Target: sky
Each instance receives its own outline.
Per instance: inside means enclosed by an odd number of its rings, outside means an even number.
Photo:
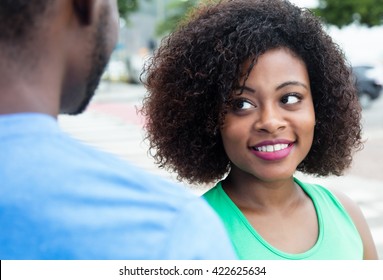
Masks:
[[[318,5],[318,1],[316,0],[290,0],[290,2],[295,4],[296,5],[300,7],[312,8],[317,6]]]
[[[383,67],[383,26],[369,28],[356,25],[351,25],[340,29],[333,26],[328,29],[328,33],[332,36],[333,40],[341,47],[351,64],[377,64]],[[318,0],[289,0],[297,6],[311,8],[318,6]]]
[[[349,61],[353,64],[377,64],[383,67],[383,26],[369,28],[356,25],[351,25],[341,29],[334,27],[330,28],[328,32],[344,51]]]

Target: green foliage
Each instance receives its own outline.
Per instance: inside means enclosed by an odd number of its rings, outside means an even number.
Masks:
[[[381,25],[383,22],[383,0],[319,0],[319,7],[313,10],[316,14],[320,16],[326,23],[335,25],[339,27],[342,27],[354,22],[366,25],[370,27],[376,25]]]
[[[121,18],[128,19],[129,14],[137,10],[139,6],[139,0],[118,0],[118,7],[119,13]]]
[[[171,0],[167,6],[166,5],[167,15],[165,19],[157,25],[156,32],[159,36],[163,35],[172,31],[180,24],[187,14],[190,9],[197,5],[201,1],[197,0]]]

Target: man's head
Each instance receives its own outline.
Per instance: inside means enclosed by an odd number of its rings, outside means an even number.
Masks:
[[[37,111],[44,112],[44,107],[50,107],[46,111],[55,114],[59,112],[73,114],[79,113],[84,110],[92,97],[102,74],[117,41],[118,27],[118,13],[117,0],[0,0],[0,46],[2,50],[0,68],[3,78],[0,82],[8,91],[2,90],[1,95],[7,95],[7,99],[15,111]],[[22,87],[18,86],[15,90],[15,84],[23,83]],[[20,88],[27,91],[19,94]],[[10,88],[14,89],[12,94],[8,93]],[[29,96],[20,101],[20,96],[24,97]],[[22,101],[23,107],[19,105]]]
[[[93,7],[79,7],[79,17],[84,16],[84,23],[88,20],[93,20],[94,24],[88,38],[78,38],[78,40],[85,40],[85,50],[82,58],[79,57],[83,62],[76,60],[74,66],[79,68],[83,67],[85,76],[82,77],[82,80],[77,77],[73,76],[73,72],[68,73],[71,78],[79,83],[84,82],[80,93],[70,87],[64,88],[61,100],[61,113],[75,114],[80,113],[86,108],[94,93],[99,83],[102,74],[108,62],[111,53],[115,45],[117,39],[118,15],[117,5],[115,0],[100,0],[98,4]],[[83,8],[88,8],[90,11],[82,11]],[[78,1],[82,3],[87,1]],[[96,10],[92,12],[92,8]],[[74,49],[76,44],[74,41]],[[89,15],[87,13],[94,13]]]

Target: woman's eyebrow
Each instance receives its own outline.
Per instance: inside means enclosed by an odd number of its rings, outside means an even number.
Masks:
[[[304,88],[308,89],[308,86],[305,84],[301,82],[297,81],[288,81],[281,84],[276,87],[276,90],[278,90],[284,87],[292,85],[304,87]],[[237,90],[243,92],[243,91],[247,91],[255,94],[256,90],[250,87],[244,85],[239,87],[238,86]]]
[[[276,90],[278,90],[284,87],[292,85],[299,86],[301,86],[307,89],[308,89],[308,86],[305,84],[298,81],[288,81],[286,82],[285,82],[281,84],[276,87]]]
[[[256,91],[256,90],[247,86],[243,85],[245,86],[242,86],[238,87],[237,91],[238,90],[242,92],[245,91],[250,91],[248,92],[255,93]]]

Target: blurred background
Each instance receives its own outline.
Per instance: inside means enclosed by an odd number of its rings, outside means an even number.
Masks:
[[[120,37],[96,94],[85,113],[77,116],[59,116],[59,122],[63,129],[82,141],[116,155],[150,172],[176,182],[176,174],[158,168],[148,153],[148,143],[144,140],[145,132],[144,127],[145,120],[136,112],[141,105],[146,92],[140,80],[143,65],[159,45],[162,39],[176,28],[177,24],[187,16],[188,10],[201,1],[195,0],[118,0],[120,12]],[[321,17],[326,30],[343,51],[353,70],[353,78],[358,88],[359,98],[362,106],[364,149],[356,154],[351,168],[342,177],[310,178],[303,174],[295,174],[298,178],[342,191],[359,204],[371,229],[381,259],[383,259],[383,100],[382,93],[383,73],[383,0],[290,0],[297,6],[308,8]],[[198,194],[205,192],[207,186],[188,186]]]
[[[355,79],[359,90],[360,99],[363,107],[369,107],[373,101],[379,98],[383,81],[383,0],[292,0],[291,2],[301,7],[308,8],[321,17],[328,32],[344,51],[349,62],[353,67]],[[111,60],[102,78],[107,81],[131,83],[136,84],[140,83],[140,77],[144,63],[158,46],[162,38],[175,29],[181,20],[186,17],[189,10],[204,0],[118,0],[119,9],[121,17],[120,22],[121,29],[119,41],[112,56]]]

